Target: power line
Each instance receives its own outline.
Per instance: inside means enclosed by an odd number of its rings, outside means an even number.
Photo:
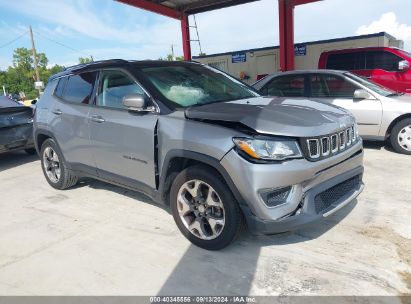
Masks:
[[[41,32],[35,31],[35,33],[44,38],[54,43],[71,50],[84,55],[91,56],[92,58],[92,55],[87,54],[83,51],[73,48],[65,44],[55,40],[42,34]]]
[[[21,38],[28,33],[27,32],[27,31],[23,33],[16,38],[2,45],[0,45],[0,48],[3,48],[13,43]]]

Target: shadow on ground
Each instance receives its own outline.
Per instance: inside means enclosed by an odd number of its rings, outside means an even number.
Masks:
[[[256,236],[244,231],[240,238],[223,250],[217,251],[206,251],[191,244],[163,285],[158,295],[190,295],[194,296],[203,295],[249,295],[256,274],[257,264],[262,248],[268,246],[279,246],[304,242],[318,238],[339,223],[350,213],[357,203],[356,199],[350,204],[327,218],[297,231],[267,236]],[[91,179],[84,179],[75,187],[87,187],[111,191],[138,200],[136,203],[144,203],[157,206],[170,213],[168,207],[155,203],[148,197],[140,193],[122,188],[103,182]],[[286,267],[289,262],[278,256],[271,256],[270,261],[271,267],[270,271],[281,271],[280,267]]]
[[[364,141],[363,144],[364,148],[367,149],[379,150],[384,149],[391,152],[395,152],[391,146],[389,142],[385,141]]]
[[[0,153],[0,172],[6,170],[35,161],[39,159],[38,155],[30,155],[23,151],[18,151],[14,152]]]
[[[328,231],[346,217],[355,206],[357,202],[355,201],[335,214],[320,222],[297,231],[268,236],[255,236],[245,232],[238,240],[228,247],[220,251],[207,251],[191,245],[182,257],[179,262],[162,287],[157,295],[189,295],[193,296],[204,295],[249,295],[255,278],[258,260],[261,252],[261,248],[267,246],[279,246],[308,241],[317,238]],[[267,276],[270,276],[280,272],[282,267],[286,267],[289,262],[278,256],[271,256],[270,263]]]

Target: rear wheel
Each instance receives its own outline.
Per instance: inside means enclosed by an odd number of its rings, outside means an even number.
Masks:
[[[395,125],[391,132],[391,134],[390,138],[391,144],[395,151],[399,153],[411,155],[411,118],[410,118],[399,121],[396,125]]]
[[[42,169],[45,177],[49,184],[54,188],[62,190],[71,187],[77,183],[78,179],[72,172],[67,169],[65,161],[57,145],[53,139],[48,139],[43,143],[40,154],[41,158]]]
[[[238,205],[230,190],[219,175],[211,172],[208,168],[200,166],[194,166],[183,170],[175,179],[170,192],[170,203],[174,219],[179,229],[186,238],[194,244],[202,248],[209,250],[218,250],[223,248],[230,244],[240,232],[242,224],[242,215]]]

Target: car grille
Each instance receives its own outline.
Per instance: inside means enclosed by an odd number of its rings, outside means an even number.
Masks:
[[[349,128],[341,131],[337,133],[328,135],[323,137],[313,138],[306,138],[301,141],[301,145],[308,159],[314,161],[330,157],[339,153],[347,149],[359,139],[356,137],[354,125]]]
[[[352,192],[357,189],[361,181],[360,175],[356,175],[358,176],[353,177],[322,192],[316,195],[314,199],[315,209],[316,212],[319,213],[328,209],[333,203],[337,202],[346,195],[350,194]]]

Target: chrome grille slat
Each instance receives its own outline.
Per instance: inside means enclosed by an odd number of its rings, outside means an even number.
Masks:
[[[331,151],[332,153],[336,153],[338,150],[338,138],[337,134],[333,134],[330,138],[331,138]]]
[[[340,132],[338,135],[339,139],[339,150],[341,150],[345,149],[345,144],[346,146],[345,139],[345,131],[342,131],[344,132]]]
[[[320,157],[320,147],[319,140],[317,139],[311,139],[307,140],[308,147],[311,159],[312,158],[316,158]]]
[[[337,133],[333,134],[319,138],[312,138],[306,139],[306,143],[307,147],[308,155],[311,159],[317,159],[329,157],[339,152],[343,151],[347,149],[357,141],[355,133],[355,127],[351,125],[351,127],[343,130]]]
[[[324,137],[322,138],[321,139],[321,152],[322,156],[326,156],[329,155],[330,151],[330,138],[328,137]]]

